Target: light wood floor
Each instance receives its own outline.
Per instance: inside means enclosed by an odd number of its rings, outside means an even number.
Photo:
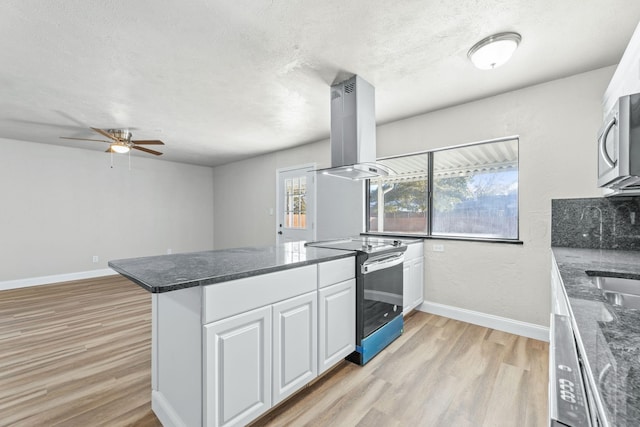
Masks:
[[[363,368],[346,362],[255,422],[257,426],[547,426],[547,344],[433,315],[418,312],[406,319],[405,334]],[[161,426],[150,408],[150,322],[151,298],[149,293],[119,276],[0,292],[0,426]]]

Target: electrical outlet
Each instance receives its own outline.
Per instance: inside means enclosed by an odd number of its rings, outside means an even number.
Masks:
[[[444,252],[444,245],[440,244],[434,244],[433,247],[433,251],[436,252]]]
[[[95,255],[92,258],[92,262],[94,263],[98,263],[99,261],[99,256]]]
[[[170,248],[167,249],[167,254],[172,254],[172,249]]]

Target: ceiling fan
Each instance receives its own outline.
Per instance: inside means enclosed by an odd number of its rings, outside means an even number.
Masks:
[[[139,150],[154,155],[162,155],[163,153],[141,146],[144,145],[165,145],[161,140],[132,140],[132,133],[126,130],[116,129],[108,129],[106,130],[90,127],[94,131],[110,139],[108,140],[103,140],[83,138],[63,137],[59,138],[64,139],[89,141],[104,142],[109,143],[110,145],[106,152],[115,153],[126,153],[133,149]]]

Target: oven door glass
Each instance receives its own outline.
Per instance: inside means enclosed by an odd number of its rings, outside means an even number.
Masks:
[[[402,313],[403,289],[403,263],[397,265],[379,270],[363,275],[364,299],[362,307],[363,313],[363,325],[362,338],[366,337]]]

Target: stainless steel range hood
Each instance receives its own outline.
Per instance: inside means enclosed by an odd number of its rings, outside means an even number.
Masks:
[[[349,79],[335,85],[331,86],[331,132],[330,136],[331,156],[331,168],[316,171],[329,175],[356,180],[386,176],[393,172],[376,162],[375,88],[359,76],[355,75]]]

